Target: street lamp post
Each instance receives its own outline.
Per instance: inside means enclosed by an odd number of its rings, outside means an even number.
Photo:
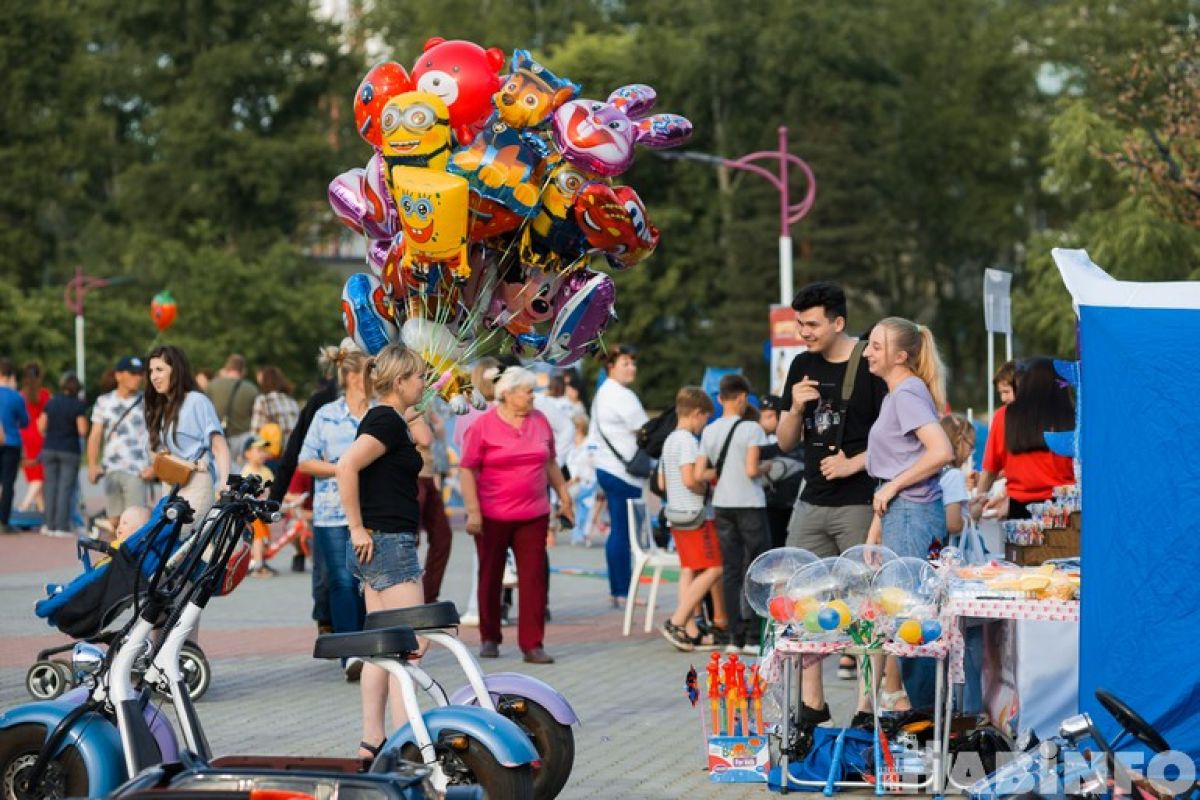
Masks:
[[[780,305],[789,305],[793,297],[793,258],[790,226],[798,222],[809,213],[815,200],[816,182],[813,172],[806,162],[788,151],[787,126],[779,126],[779,150],[753,152],[736,159],[728,159],[710,154],[692,151],[663,152],[658,154],[664,158],[700,161],[733,169],[754,173],[766,179],[779,192],[780,202],[779,267],[780,291]],[[789,184],[789,165],[796,167],[805,177],[807,186],[803,199],[797,203],[790,203]],[[778,162],[777,173],[757,163],[765,160]]]
[[[102,288],[111,284],[107,279],[84,275],[82,267],[76,266],[75,277],[67,283],[64,293],[64,302],[67,308],[75,313],[75,327],[76,373],[81,383],[86,383],[85,364],[84,329],[84,310],[87,291]]]

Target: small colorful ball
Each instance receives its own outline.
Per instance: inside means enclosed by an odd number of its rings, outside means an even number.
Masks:
[[[819,620],[819,612],[815,610],[811,610],[803,617],[803,624],[806,630],[813,633],[820,633],[823,629]]]
[[[904,642],[911,645],[918,645],[922,643],[922,626],[917,620],[909,619],[903,622],[899,627],[896,634],[899,639]]]
[[[768,610],[771,617],[775,622],[784,623],[790,621],[792,617],[793,605],[792,601],[786,595],[779,595],[774,597],[769,601]]]
[[[840,627],[841,623],[841,616],[838,610],[827,606],[818,612],[818,621],[820,628],[826,631],[833,631]]]
[[[840,618],[838,628],[843,629],[851,623],[853,619],[853,615],[847,603],[840,599],[835,599],[827,604],[827,608],[836,610]]]
[[[942,633],[942,627],[938,621],[933,619],[922,622],[921,627],[922,638],[925,643],[929,643],[938,639]]]

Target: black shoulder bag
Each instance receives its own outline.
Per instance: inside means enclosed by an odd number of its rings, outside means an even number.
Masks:
[[[592,415],[596,420],[596,427],[602,439],[614,455],[621,463],[628,474],[636,478],[643,479],[650,477],[654,472],[656,464],[655,460],[643,449],[638,447],[630,460],[625,459],[614,446],[604,433],[596,414],[595,404],[593,402]]]

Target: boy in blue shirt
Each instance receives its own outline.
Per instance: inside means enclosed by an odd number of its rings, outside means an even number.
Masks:
[[[10,520],[16,478],[21,459],[22,448],[20,431],[29,424],[24,400],[16,389],[17,382],[14,367],[8,358],[0,358],[0,501],[0,533],[11,533]]]

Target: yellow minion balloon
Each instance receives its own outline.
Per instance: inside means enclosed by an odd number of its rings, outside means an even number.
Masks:
[[[402,269],[427,271],[435,265],[442,265],[461,281],[470,276],[467,247],[469,184],[465,178],[438,171],[408,167],[397,167],[392,170],[392,187],[404,232],[405,252],[401,262]]]
[[[402,167],[422,167],[437,170],[444,170],[449,160],[451,149],[451,137],[448,106],[436,95],[425,92],[405,92],[392,97],[385,105],[380,115],[382,153],[390,180],[394,169]]]

